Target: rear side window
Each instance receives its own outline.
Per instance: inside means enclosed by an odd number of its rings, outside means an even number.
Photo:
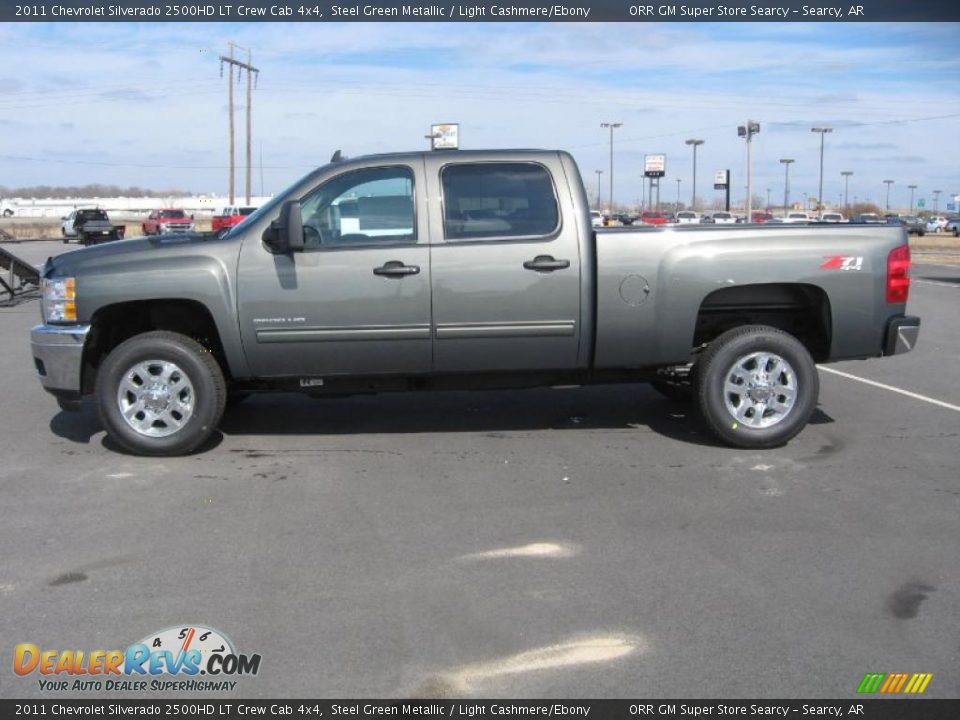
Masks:
[[[442,169],[441,178],[443,191],[445,236],[446,240],[509,239],[523,237],[541,237],[554,233],[559,226],[559,212],[552,179],[545,167],[534,163],[485,163],[449,165]]]

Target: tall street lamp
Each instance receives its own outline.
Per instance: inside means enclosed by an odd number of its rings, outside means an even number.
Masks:
[[[613,189],[613,183],[614,179],[613,170],[613,130],[620,127],[624,124],[621,122],[606,122],[601,124],[601,128],[608,128],[610,132],[610,140],[609,144],[610,148],[609,188],[610,195],[609,200],[609,210],[611,214],[613,211],[613,204],[614,200]]]
[[[820,165],[819,186],[817,202],[819,206],[823,207],[823,179],[824,157],[824,140],[825,134],[833,132],[833,129],[828,127],[813,127],[810,132],[819,133],[821,138],[820,149]]]
[[[770,197],[771,189],[767,187],[766,192],[767,196],[766,205],[766,210],[769,211],[770,207]]]
[[[601,203],[601,176],[604,171],[599,169],[595,171],[597,175],[597,209],[599,212],[602,208]]]
[[[760,124],[748,119],[745,125],[738,126],[738,136],[744,138],[746,142],[747,156],[747,188],[746,211],[746,217],[748,222],[752,216],[752,157],[751,153],[752,137],[760,132]]]
[[[938,211],[939,194],[943,191],[939,190],[933,190],[934,200],[934,213],[935,215]]]
[[[910,214],[913,215],[914,205],[914,192],[918,186],[914,184],[907,186],[910,190]]]
[[[796,160],[788,158],[782,158],[778,161],[785,166],[784,202],[784,217],[786,217],[789,206],[789,192],[790,188],[789,183],[789,166]]]
[[[693,162],[692,185],[692,191],[691,210],[696,211],[696,178],[697,156],[697,147],[704,144],[705,140],[692,138],[686,140],[685,144],[693,147]]]
[[[680,206],[680,194],[681,178],[676,178],[677,187],[677,191],[676,210],[679,211],[680,209],[679,204]]]
[[[841,174],[844,178],[845,186],[843,200],[844,207],[849,213],[848,194],[849,178],[853,173],[853,171],[842,171]]]
[[[890,195],[890,187],[895,181],[887,179],[882,181],[887,185],[886,194],[885,210],[889,211],[890,207],[889,199]]]

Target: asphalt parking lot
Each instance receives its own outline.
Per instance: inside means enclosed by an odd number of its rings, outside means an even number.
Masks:
[[[241,652],[262,654],[261,672],[216,697],[850,697],[865,672],[931,672],[930,698],[960,695],[960,312],[960,267],[917,264],[909,311],[924,318],[920,345],[906,356],[830,368],[937,400],[941,405],[824,370],[819,410],[810,426],[784,449],[748,453],[717,446],[685,406],[668,402],[646,386],[363,397],[318,401],[291,395],[255,397],[229,412],[217,442],[197,456],[172,459],[135,458],[109,450],[94,412],[62,413],[35,379],[27,332],[40,318],[36,299],[0,310],[1,435],[0,632],[7,671],[0,673],[2,697],[41,696],[37,682],[8,672],[13,644],[29,641],[45,648],[122,648],[158,629],[198,622],[225,632]],[[56,241],[4,246],[33,262],[66,248]]]

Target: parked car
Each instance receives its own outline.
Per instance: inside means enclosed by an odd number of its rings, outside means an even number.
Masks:
[[[903,226],[909,234],[915,234],[921,237],[926,233],[926,222],[915,216],[909,216],[889,215],[885,217],[888,224],[895,224]]]
[[[955,236],[960,236],[960,218],[952,218],[954,219],[949,219],[945,228],[946,232],[951,232]]]
[[[885,221],[876,213],[862,213],[855,216],[851,219],[851,224],[884,224]]]
[[[763,224],[771,220],[773,217],[772,213],[764,211],[753,211],[751,218],[751,222],[758,224]]]
[[[910,284],[910,250],[894,227],[743,228],[627,229],[598,238],[591,226],[584,187],[573,156],[561,151],[421,151],[362,157],[330,163],[306,175],[216,242],[198,233],[164,244],[145,237],[51,257],[42,269],[42,323],[31,331],[32,359],[40,381],[65,410],[80,410],[82,397],[90,394],[112,443],[132,453],[164,456],[190,453],[204,444],[221,420],[227,398],[249,392],[297,390],[318,397],[390,391],[654,382],[682,373],[708,428],[727,445],[753,449],[778,447],[802,431],[817,406],[819,390],[817,364],[907,352],[917,344],[920,320],[905,313]],[[336,208],[349,202],[357,213],[349,218]],[[428,185],[436,192],[412,192]]]
[[[676,213],[676,224],[700,224],[700,217],[698,213],[691,211],[680,211]]]
[[[616,217],[617,221],[623,226],[630,226],[634,224],[635,218],[628,214],[621,214]]]
[[[736,224],[736,217],[731,212],[720,211],[712,214],[711,217],[712,222],[718,224]]]
[[[125,233],[125,225],[113,225],[110,221],[106,212],[98,208],[83,208],[74,210],[62,219],[61,230],[64,244],[75,238],[81,245],[88,245],[122,239]]]
[[[245,220],[247,216],[251,215],[257,209],[254,207],[231,206],[217,210],[212,218],[212,232],[219,233],[229,229]]]
[[[603,217],[600,211],[596,210],[591,210],[590,213],[591,227],[595,228],[604,226]]]
[[[785,223],[792,224],[808,224],[811,220],[810,216],[805,212],[797,211],[788,212],[783,219]]]
[[[940,216],[932,216],[926,218],[926,231],[930,233],[937,233],[946,229],[947,221],[946,217]]]
[[[151,211],[142,224],[143,235],[160,235],[168,233],[179,233],[192,232],[194,228],[193,216],[188,216],[184,210],[179,208],[169,208]]]
[[[640,214],[640,219],[643,224],[654,225],[662,225],[666,224],[666,219],[662,213],[653,211],[645,211]]]
[[[846,219],[842,213],[836,212],[823,212],[819,217],[819,222],[824,223],[845,223]]]

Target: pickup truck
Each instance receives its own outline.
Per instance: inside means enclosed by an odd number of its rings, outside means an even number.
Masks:
[[[74,210],[63,218],[61,227],[63,243],[69,243],[71,238],[76,238],[80,244],[87,245],[115,240],[124,238],[125,226],[112,224],[104,210],[96,208]]]
[[[212,232],[219,234],[229,229],[245,220],[247,216],[255,212],[256,208],[252,207],[245,207],[229,206],[217,210],[212,217],[211,226]]]
[[[642,226],[594,230],[587,196],[573,157],[561,151],[432,151],[337,160],[306,175],[223,236],[204,234],[152,237],[69,252],[48,260],[42,272],[42,324],[32,329],[32,353],[40,381],[66,411],[79,409],[82,396],[91,395],[108,435],[127,451],[149,455],[186,454],[199,448],[218,425],[228,399],[252,392],[295,390],[316,397],[403,390],[504,388],[652,382],[667,395],[690,395],[715,435],[733,447],[762,448],[782,445],[803,429],[818,401],[817,363],[892,355],[914,347],[921,321],[907,314],[910,256],[903,228],[882,226]]]
[[[151,211],[142,224],[143,235],[161,235],[167,233],[182,233],[191,232],[195,229],[193,217],[186,214],[185,210],[178,208],[168,208]]]

